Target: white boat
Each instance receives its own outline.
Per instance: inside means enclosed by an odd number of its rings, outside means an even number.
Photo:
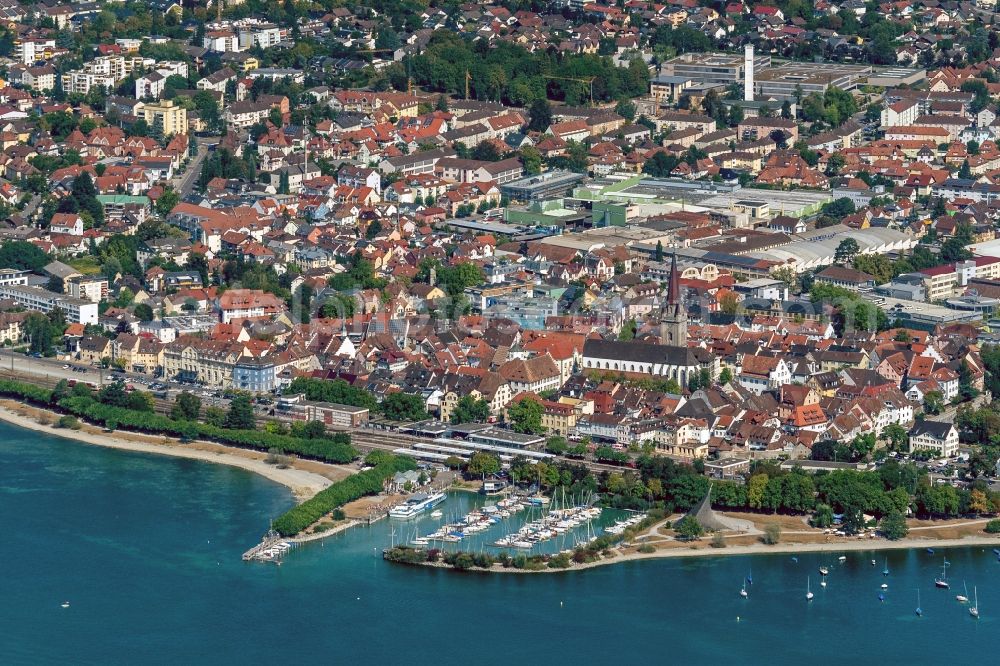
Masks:
[[[945,560],[942,568],[942,572],[941,577],[935,579],[935,586],[939,588],[947,589],[951,587],[950,586],[946,579],[946,570],[948,566],[947,560]]]
[[[827,583],[825,579],[821,579],[821,587],[824,587],[824,589],[827,585]]]
[[[885,590],[888,589],[888,585],[884,583],[881,585],[881,589]]]
[[[820,567],[819,569],[819,573],[823,576],[824,576],[828,575],[829,571],[827,567]]]
[[[844,562],[847,560],[847,557],[843,555],[838,558],[839,562],[843,563]]]
[[[418,515],[442,502],[446,499],[446,494],[440,492],[431,494],[421,493],[415,494],[407,499],[406,501],[390,510],[389,514],[391,518],[407,519],[412,518]]]
[[[430,513],[431,518],[439,518],[443,516],[443,512],[440,510],[435,510]]]
[[[814,596],[815,595],[811,592],[810,585],[810,581],[808,577],[807,580],[807,590],[806,599],[809,601],[813,600]]]
[[[748,593],[746,587],[746,583],[744,579],[744,581],[743,586],[740,592],[740,596],[745,598],[748,597]]]
[[[968,596],[967,587],[963,580],[963,584],[965,591],[965,595],[956,595],[956,600],[960,603],[967,603],[969,600]]]
[[[63,608],[68,608],[70,605],[71,604],[67,601],[66,601],[61,604],[62,609]]]
[[[974,602],[973,606],[969,608],[969,614],[973,617],[978,619],[979,617],[978,600],[977,589],[974,585]]]

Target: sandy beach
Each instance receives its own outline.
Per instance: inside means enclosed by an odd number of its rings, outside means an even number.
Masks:
[[[88,444],[129,451],[185,458],[237,467],[289,487],[298,502],[304,501],[330,485],[334,480],[345,477],[354,471],[347,467],[293,459],[289,468],[282,469],[265,462],[266,453],[225,446],[211,442],[199,441],[184,443],[172,438],[119,431],[112,434],[82,422],[79,430],[61,429],[39,423],[38,419],[45,413],[52,423],[58,418],[57,414],[4,399],[0,403],[0,420],[31,430]]]

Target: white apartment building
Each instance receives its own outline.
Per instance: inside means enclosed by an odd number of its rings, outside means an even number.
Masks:
[[[157,63],[154,59],[137,56],[132,57],[118,56],[100,56],[91,61],[86,62],[81,70],[73,70],[62,75],[63,88],[68,93],[87,94],[92,87],[100,85],[110,90],[134,71],[151,68]]]
[[[925,420],[916,422],[909,434],[909,452],[913,452],[922,449],[929,449],[934,451],[942,457],[950,457],[957,454],[959,445],[959,434],[952,423]]]
[[[287,36],[287,30],[273,25],[264,25],[249,29],[241,30],[239,34],[239,44],[240,50],[245,50],[258,46],[263,49],[271,47],[281,43]]]
[[[53,52],[56,48],[56,43],[54,38],[37,38],[33,39],[25,39],[16,44],[14,48],[14,57],[22,63],[26,65],[32,65],[37,62],[51,57]]]
[[[223,52],[238,52],[241,50],[240,45],[240,41],[236,33],[228,30],[215,31],[207,32],[203,38],[202,46],[210,51]]]
[[[47,66],[30,67],[23,72],[22,77],[22,84],[39,91],[47,91],[52,90],[55,86],[55,80],[56,73],[54,67]]]
[[[0,298],[8,298],[14,300],[17,304],[30,310],[35,310],[47,313],[57,308],[61,309],[65,314],[66,320],[73,323],[92,324],[98,324],[98,304],[70,296],[57,293],[38,287],[19,285],[0,285]]]
[[[19,285],[27,285],[29,272],[21,270],[8,268],[0,269],[0,286]]]
[[[108,293],[109,285],[107,278],[94,276],[81,276],[68,279],[66,286],[66,290],[69,295],[74,298],[94,303],[98,303],[107,297]]]

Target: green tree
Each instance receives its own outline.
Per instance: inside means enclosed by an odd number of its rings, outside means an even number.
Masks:
[[[674,531],[676,532],[678,540],[687,541],[697,540],[704,534],[704,530],[702,526],[694,516],[689,514],[680,519],[674,526]]]
[[[548,100],[543,97],[535,100],[529,108],[529,118],[528,129],[532,131],[545,132],[552,123],[552,112]]]
[[[51,260],[47,254],[31,243],[24,241],[6,241],[0,247],[0,267],[10,268],[40,272]]]
[[[171,188],[173,187],[167,187],[156,201],[156,211],[160,216],[165,218],[174,207],[180,202],[180,195]]]
[[[898,424],[893,423],[887,426],[883,429],[882,436],[888,443],[891,450],[898,451],[904,451],[908,446],[908,434],[907,430]]]
[[[750,478],[747,491],[748,504],[751,509],[760,509],[765,507],[765,496],[769,478],[767,474],[757,474]]]
[[[33,353],[48,355],[52,348],[54,335],[53,328],[48,317],[38,312],[29,312],[22,324],[22,330],[24,337],[29,341],[29,350]]]
[[[526,174],[529,175],[535,175],[541,173],[542,169],[542,158],[540,152],[532,146],[525,146],[520,149],[520,158]]]
[[[254,430],[256,426],[256,420],[252,404],[249,396],[241,393],[233,397],[230,403],[230,407],[225,420],[225,426],[231,429],[250,430]]]
[[[397,421],[419,421],[427,418],[424,400],[420,395],[400,392],[388,394],[384,399],[379,407],[386,418]]]
[[[858,254],[860,250],[858,242],[853,238],[844,238],[838,245],[835,251],[835,261],[838,263],[850,263]]]
[[[542,426],[542,416],[545,410],[538,401],[530,398],[523,398],[507,408],[508,419],[514,432],[530,434],[540,434],[545,430]]]
[[[905,518],[901,512],[897,511],[892,511],[884,516],[879,524],[879,528],[883,535],[889,540],[895,541],[906,537],[908,533],[908,527]]]
[[[623,323],[618,336],[619,341],[630,341],[634,339],[637,331],[637,325],[635,319],[629,319]]]
[[[135,316],[142,322],[151,322],[154,318],[154,313],[151,306],[145,303],[140,303],[135,306],[134,311]]]
[[[466,469],[468,473],[476,476],[493,475],[498,474],[501,469],[500,459],[494,454],[483,451],[478,451],[471,456]]]
[[[557,455],[562,455],[566,453],[569,448],[567,441],[564,437],[558,436],[553,436],[548,439],[545,446],[545,450],[550,453]]]
[[[171,408],[170,416],[175,419],[192,421],[197,420],[200,414],[202,403],[201,398],[194,394],[187,391],[184,391],[177,395]]]
[[[482,399],[477,399],[467,394],[461,397],[451,415],[451,421],[453,424],[466,423],[479,423],[486,422],[490,415],[490,407],[489,403]]]
[[[926,415],[939,415],[944,405],[944,401],[943,394],[939,391],[929,391],[924,395],[923,402],[923,409]]]

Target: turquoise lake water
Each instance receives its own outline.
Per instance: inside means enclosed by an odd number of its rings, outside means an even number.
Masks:
[[[286,489],[244,471],[219,465],[102,449],[42,435],[0,424],[0,522],[4,530],[0,592],[0,661],[5,664],[234,663],[586,664],[595,663],[719,664],[731,659],[750,664],[927,663],[947,659],[996,664],[1000,640],[1000,564],[990,548],[890,552],[890,576],[882,578],[883,553],[848,553],[844,565],[829,555],[734,557],[630,563],[559,575],[492,575],[411,568],[382,562],[378,551],[414,528],[387,521],[298,548],[281,565],[242,563],[240,553],[258,540],[268,520],[292,504]],[[977,586],[982,618],[977,622],[954,599],[964,581]],[[935,590],[933,581],[947,553],[952,590]],[[446,514],[457,513],[473,498],[462,495],[441,505]],[[753,581],[748,600],[737,594],[751,566]],[[819,587],[820,565],[831,566],[828,588]],[[806,577],[811,577],[815,601],[805,601]],[[918,587],[925,616],[914,616]],[[884,603],[877,598],[885,581]]]

